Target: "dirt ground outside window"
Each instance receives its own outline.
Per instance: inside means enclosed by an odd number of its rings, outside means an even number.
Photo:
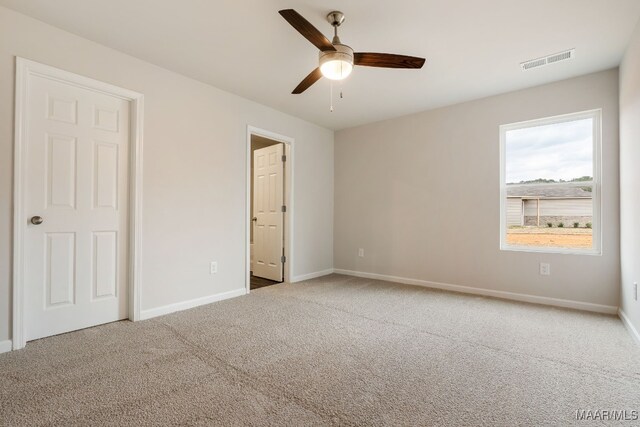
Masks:
[[[517,228],[509,228],[507,231],[507,244],[515,246],[550,247],[551,248],[570,248],[589,249],[593,247],[592,229],[584,228],[567,228],[519,227]]]

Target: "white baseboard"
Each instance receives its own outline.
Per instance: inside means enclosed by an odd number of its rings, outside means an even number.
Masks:
[[[294,276],[290,282],[292,283],[313,279],[319,277],[325,276],[333,273],[335,269],[326,269],[328,270],[324,270],[311,273],[297,276]]]
[[[0,353],[3,353],[8,352],[12,350],[12,341],[10,340],[3,340],[5,341],[0,341]]]
[[[140,320],[144,320],[192,308],[235,297],[247,294],[246,288],[243,288],[236,290],[208,296],[181,302],[141,311]]]
[[[618,311],[618,307],[568,300],[502,291],[479,288],[414,279],[378,274],[339,269],[334,269],[334,273],[366,278],[389,281],[399,283],[426,287],[470,294],[486,296],[538,304],[562,307],[594,312],[610,314],[616,314]]]
[[[618,314],[622,322],[627,329],[630,333],[636,342],[636,343],[640,345],[640,333],[634,326],[631,322],[631,321],[621,308],[618,310]]]

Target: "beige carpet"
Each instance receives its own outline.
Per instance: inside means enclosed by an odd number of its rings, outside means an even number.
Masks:
[[[259,289],[246,296],[142,322],[120,322],[32,342],[24,350],[0,355],[0,424],[4,426],[63,425],[453,425],[590,425],[575,420],[576,410],[640,410],[640,350],[616,317],[437,291],[377,281],[334,275],[293,285],[283,284]]]

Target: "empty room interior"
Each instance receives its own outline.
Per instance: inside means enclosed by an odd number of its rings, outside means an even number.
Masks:
[[[351,1],[0,0],[0,426],[195,425],[503,426],[640,425],[640,2],[636,0],[463,0]]]

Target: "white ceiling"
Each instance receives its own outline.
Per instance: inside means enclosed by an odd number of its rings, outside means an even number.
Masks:
[[[1,4],[86,38],[331,129],[339,129],[541,84],[618,66],[640,14],[640,0],[413,0],[390,1],[370,0],[0,0]],[[347,15],[340,32],[342,41],[357,50],[426,56],[427,62],[422,70],[392,70],[358,67],[343,84],[344,99],[335,101],[335,112],[329,113],[330,85],[326,79],[318,82],[302,95],[290,95],[291,90],[317,65],[317,50],[291,27],[276,11],[293,7],[329,37],[332,31],[324,16],[335,7]],[[576,47],[576,59],[526,72],[520,71],[519,62]]]

